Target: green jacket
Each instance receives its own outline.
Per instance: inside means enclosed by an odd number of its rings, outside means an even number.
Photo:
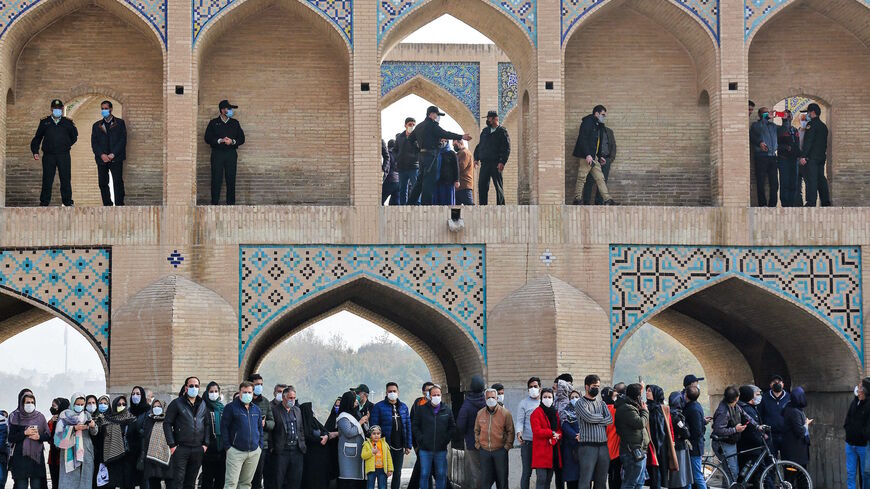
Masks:
[[[621,440],[620,450],[639,448],[645,449],[649,445],[650,441],[649,435],[647,430],[649,414],[647,410],[641,410],[637,404],[625,398],[619,398],[615,403],[616,407],[615,414],[615,429]]]
[[[263,428],[262,445],[262,450],[267,450],[269,446],[270,433],[275,425],[274,418],[271,407],[272,407],[270,402],[266,397],[261,395],[262,396],[255,396],[253,402],[260,410],[261,416],[265,417],[265,424]]]

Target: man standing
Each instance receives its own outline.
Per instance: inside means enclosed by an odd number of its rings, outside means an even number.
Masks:
[[[499,405],[504,406],[505,394],[505,388],[503,384],[499,383],[495,383],[490,386],[497,391],[497,398]]]
[[[429,392],[434,385],[431,381],[427,381],[422,384],[421,393],[422,395],[415,400],[410,410],[410,416],[412,427],[418,410],[429,401]],[[420,463],[418,456],[414,466],[409,480],[408,489],[419,489]],[[419,454],[418,440],[412,437],[412,446],[416,454]]]
[[[408,193],[415,185],[418,179],[419,167],[418,157],[419,155],[419,147],[414,143],[408,139],[416,124],[415,118],[409,117],[405,119],[405,129],[396,135],[395,139],[396,143],[397,165],[399,173],[399,205],[408,205]]]
[[[767,107],[761,107],[758,111],[758,120],[750,127],[750,145],[755,158],[755,168],[757,203],[758,207],[776,207],[778,186],[777,173],[778,126],[772,121]],[[765,192],[765,182],[769,187],[769,198]]]
[[[359,405],[360,422],[367,434],[371,425],[370,421],[371,415],[374,405],[369,399],[370,390],[366,384],[361,384],[353,390],[357,397]]]
[[[602,172],[604,177],[605,183],[608,181],[610,169],[617,153],[617,147],[614,134],[611,128],[605,125],[604,128],[607,144],[608,154],[604,156],[605,162],[601,166]],[[602,205],[604,202],[600,192],[598,192],[594,180],[587,179],[583,189],[583,205],[593,203],[596,205]],[[592,198],[593,193],[595,195],[594,202]]]
[[[496,193],[497,205],[505,205],[502,173],[510,154],[510,138],[505,128],[499,125],[499,117],[496,111],[490,109],[486,118],[486,127],[481,131],[480,140],[474,151],[474,160],[480,167],[480,171],[478,183],[479,187],[479,205],[487,205],[490,180],[492,180]]]
[[[211,158],[211,205],[219,205],[221,189],[224,179],[226,179],[226,205],[235,205],[235,183],[238,157],[237,148],[245,143],[245,135],[238,121],[233,119],[234,111],[238,106],[230,104],[227,100],[222,100],[219,104],[220,115],[209,122],[205,134],[205,141],[212,147]]]
[[[260,489],[263,487],[270,487],[270,475],[266,470],[266,466],[268,458],[269,444],[269,436],[275,425],[275,419],[272,409],[273,405],[270,402],[263,394],[264,384],[264,380],[260,374],[254,373],[249,376],[248,381],[252,383],[253,402],[259,409],[261,418],[260,423],[262,427],[262,432],[261,443],[264,453],[260,454],[252,482],[252,489]],[[279,486],[273,489],[281,489]]]
[[[250,489],[253,478],[259,462],[261,453],[260,442],[262,438],[262,429],[261,412],[258,406],[253,403],[253,383],[246,381],[240,384],[239,389],[240,395],[225,408],[221,416],[220,428],[224,438],[229,445],[226,455],[226,466],[225,489]]]
[[[785,390],[783,378],[779,375],[772,375],[770,383],[770,390],[764,395],[758,410],[761,421],[765,424],[771,427],[771,437],[769,441],[771,451],[775,456],[779,453],[782,442],[783,434],[786,429],[783,414],[783,410],[790,400],[790,394]]]
[[[474,424],[474,446],[479,451],[480,471],[480,487],[490,489],[495,482],[497,489],[508,489],[508,451],[513,447],[514,429],[514,423],[510,412],[499,403],[497,389],[491,388],[485,391],[485,407],[478,412]]]
[[[395,148],[396,144],[395,140],[391,139],[384,148],[382,139],[382,155],[384,159],[382,163],[382,168],[383,176],[381,204],[388,201],[388,205],[398,205],[399,183],[399,175],[397,167],[397,158]]]
[[[420,489],[430,489],[430,476],[434,476],[436,489],[444,489],[447,481],[447,447],[455,434],[456,426],[451,407],[442,403],[442,391],[440,386],[435,385],[430,388],[430,397],[428,403],[419,406],[412,422],[413,438],[418,440],[420,472]]]
[[[797,130],[792,124],[792,110],[786,109],[781,125],[778,129],[778,163],[780,186],[780,202],[783,207],[790,207],[795,206],[798,199],[798,189],[799,183],[797,159],[800,153],[800,138]]]
[[[575,186],[574,205],[579,205],[583,204],[582,195],[587,177],[591,173],[601,195],[605,205],[616,205],[608,191],[602,170],[602,165],[606,163],[605,153],[609,154],[609,144],[604,126],[606,119],[606,108],[602,105],[598,105],[593,108],[593,112],[583,118],[573,153],[573,156],[580,159],[577,178]]]
[[[807,108],[807,124],[801,152],[800,164],[805,167],[806,185],[806,207],[816,207],[817,196],[821,202],[821,206],[831,206],[831,200],[825,172],[825,163],[827,155],[828,133],[828,128],[819,118],[821,114],[821,109],[817,103],[810,103]]]
[[[114,193],[114,205],[123,207],[125,191],[122,173],[123,162],[126,158],[126,141],[127,137],[125,121],[112,115],[113,106],[110,101],[106,100],[101,103],[101,119],[94,123],[92,127],[91,144],[94,153],[98,171],[98,183],[102,200],[104,206],[113,206],[112,196],[109,189],[109,175],[111,171]]]
[[[598,397],[601,385],[600,378],[596,375],[586,375],[584,383],[585,389],[584,395],[573,407],[577,415],[579,428],[578,434],[579,438],[578,456],[580,472],[579,487],[589,487],[593,480],[595,487],[605,487],[607,483],[610,458],[607,442],[607,426],[613,424],[613,419],[607,405]]]
[[[459,168],[460,185],[456,193],[456,205],[474,205],[473,187],[474,175],[474,163],[472,154],[466,147],[464,141],[460,140],[455,140],[453,144]]]
[[[195,377],[189,377],[177,398],[170,403],[166,411],[163,427],[166,441],[170,448],[171,456],[170,463],[173,476],[171,489],[194,489],[197,476],[202,465],[203,456],[207,448],[207,442],[209,438],[210,423],[206,422],[208,415],[206,404],[199,395],[200,381]]]
[[[439,124],[441,116],[445,115],[435,106],[428,106],[427,111],[427,116],[425,120],[416,126],[407,139],[411,142],[417,144],[420,149],[418,159],[420,170],[418,180],[409,196],[409,202],[415,202],[419,196],[422,205],[429,205],[433,204],[436,190],[438,174],[437,162],[442,140],[471,140],[471,136],[467,134],[461,135],[444,130]]]
[[[386,398],[374,405],[371,414],[371,425],[381,427],[383,438],[389,446],[391,458],[394,469],[391,485],[391,489],[401,489],[401,474],[404,456],[409,454],[412,446],[412,431],[408,406],[399,400],[399,392],[398,385],[394,382],[388,382],[386,386]]]
[[[521,401],[517,409],[517,416],[515,419],[515,432],[518,440],[521,444],[522,473],[520,481],[520,485],[521,489],[529,489],[530,479],[532,471],[532,445],[533,435],[530,418],[532,414],[540,405],[540,388],[541,382],[539,377],[531,377],[527,382],[527,386],[529,395]]]
[[[275,420],[275,427],[271,434],[270,441],[274,479],[273,484],[274,489],[299,489],[301,485],[306,447],[304,435],[302,428],[302,415],[301,410],[296,404],[297,395],[293,386],[287,385],[282,394],[283,400],[281,404],[273,408],[273,416]]]
[[[464,466],[465,479],[472,488],[479,487],[481,464],[477,447],[475,434],[476,426],[475,422],[479,412],[486,407],[484,393],[486,389],[484,379],[479,375],[474,375],[471,380],[470,387],[465,396],[456,421],[458,432],[463,435],[465,448]]]
[[[68,207],[73,206],[71,183],[71,169],[70,148],[76,143],[78,135],[77,129],[72,120],[63,116],[63,110],[64,106],[61,100],[55,99],[51,102],[51,115],[40,120],[36,133],[30,145],[34,160],[40,161],[39,151],[41,146],[43,151],[42,162],[43,169],[40,202],[40,206],[48,206],[50,202],[55,173],[56,171],[60,180],[60,189],[62,204]]]
[[[849,406],[844,423],[847,481],[847,489],[856,489],[858,474],[861,473],[862,484],[865,488],[868,484],[862,482],[866,480],[865,460],[867,441],[865,428],[870,418],[870,405],[867,401],[867,395],[870,390],[870,378],[863,378],[855,388],[855,396]]]
[[[738,455],[737,444],[742,433],[746,428],[749,421],[748,417],[738,405],[739,392],[735,386],[730,386],[725,389],[723,397],[714,413],[712,430],[714,438],[712,442],[712,448],[722,465],[727,468],[732,481],[737,481],[740,469],[737,456]]]
[[[698,401],[700,394],[700,389],[696,386],[688,385],[684,391],[687,402],[683,412],[689,429],[691,446],[690,457],[692,465],[693,481],[693,489],[707,489],[702,466],[702,458],[704,450],[704,443],[706,427],[707,422],[704,413],[703,408]]]

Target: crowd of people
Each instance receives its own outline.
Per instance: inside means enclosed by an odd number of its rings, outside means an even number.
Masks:
[[[772,376],[767,392],[753,385],[728,386],[712,416],[708,418],[700,401],[702,378],[686,375],[683,390],[666,394],[659,386],[638,383],[603,386],[598,375],[587,375],[576,388],[572,375],[564,373],[547,386],[537,376],[528,379],[526,395],[512,412],[504,403],[505,387],[497,383],[487,387],[482,376],[473,377],[459,407],[445,404],[443,387],[426,381],[419,395],[410,405],[402,401],[397,383],[386,382],[384,399],[374,404],[364,383],[337,397],[324,424],[317,418],[311,402],[301,402],[293,385],[276,384],[271,401],[265,396],[263,377],[254,373],[229,396],[213,381],[201,392],[199,378],[189,377],[171,403],[155,397],[150,390],[134,386],[129,396],[86,395],[81,393],[52,400],[48,417],[39,412],[33,391],[24,388],[18,395],[18,407],[9,415],[0,411],[0,489],[11,471],[15,489],[47,489],[46,464],[53,489],[121,488],[162,489],[215,489],[322,489],[335,482],[339,488],[401,489],[405,458],[414,450],[417,458],[407,486],[411,489],[452,488],[447,469],[448,447],[465,451],[462,487],[507,489],[510,466],[508,452],[515,447],[521,453],[520,488],[529,489],[533,471],[536,489],[600,487],[623,488],[706,488],[702,466],[708,424],[714,453],[735,481],[755,455],[744,451],[767,444],[773,454],[806,467],[809,462],[809,419],[804,412],[808,400],[801,386],[788,391],[781,376]],[[870,425],[870,377],[858,384],[845,421],[849,489],[855,489],[857,477],[870,482],[864,460]]]

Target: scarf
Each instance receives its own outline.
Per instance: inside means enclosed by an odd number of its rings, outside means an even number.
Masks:
[[[124,431],[126,426],[131,420],[135,419],[128,409],[120,413],[117,412],[117,406],[120,400],[126,397],[120,396],[112,402],[111,412],[105,414],[104,423],[105,434],[103,450],[103,458],[105,462],[111,462],[123,456],[128,451],[127,442]]]
[[[25,427],[25,429],[29,426],[36,426],[41,438],[50,436],[50,431],[46,420],[43,414],[36,410],[31,413],[25,413],[23,398],[26,391],[30,397],[32,394],[29,390],[20,392],[18,407],[9,417],[9,424]],[[38,463],[42,461],[43,451],[43,442],[25,438],[22,445],[22,454]]]
[[[149,412],[150,408],[147,401],[145,389],[140,386],[134,386],[133,390],[138,389],[141,394],[141,398],[139,404],[134,404],[132,401],[132,395],[128,408],[133,415],[133,416],[137,417],[145,413]]]
[[[578,419],[576,409],[578,409],[575,405],[571,403],[569,398],[568,404],[558,411],[559,417],[562,421],[570,424],[574,424]],[[583,401],[577,400],[578,404]]]
[[[357,430],[360,436],[365,437],[362,427],[357,419],[353,416],[346,412],[342,412],[344,413],[339,414],[337,420],[346,419],[350,421],[354,426]]]
[[[165,466],[169,465],[171,452],[165,437],[165,433],[162,426],[165,415],[154,415],[152,411],[148,416],[153,421],[153,425],[148,443],[146,454],[146,459],[154,461]]]
[[[225,405],[219,400],[211,401],[206,394],[203,398],[209,411],[213,412],[213,431],[216,439],[220,444],[221,438],[220,428],[222,415]],[[214,382],[210,382],[206,389],[206,393],[213,386],[218,386],[218,384]]]
[[[83,410],[81,413],[77,413],[72,409],[68,409],[60,413],[54,437],[55,445],[62,450],[62,458],[66,473],[71,472],[81,466],[84,460],[85,449],[83,432],[75,429],[75,425],[82,425],[90,422],[90,417],[88,413]],[[80,393],[74,393],[70,398],[70,405],[74,405],[78,399],[85,399],[84,395]]]
[[[553,431],[559,430],[557,419],[557,412],[554,406],[547,407],[540,403],[540,407],[546,416],[550,425],[550,429]]]

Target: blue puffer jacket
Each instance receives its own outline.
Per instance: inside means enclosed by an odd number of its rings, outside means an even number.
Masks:
[[[382,436],[388,443],[391,441],[392,425],[392,406],[386,399],[375,404],[372,410],[369,425],[372,426],[377,425],[381,427],[382,432]],[[412,448],[412,429],[410,420],[409,409],[403,402],[397,400],[399,414],[401,419],[403,434],[403,447],[408,449]]]
[[[225,448],[233,447],[240,451],[251,452],[261,446],[262,434],[261,412],[258,406],[252,402],[247,409],[241,401],[237,399],[225,407],[221,417],[221,434],[223,442]]]

